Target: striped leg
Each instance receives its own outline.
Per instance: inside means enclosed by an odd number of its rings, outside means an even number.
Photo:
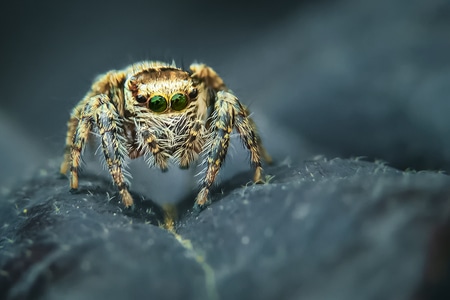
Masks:
[[[63,160],[60,167],[60,172],[62,175],[66,175],[69,169],[69,167],[71,163],[71,152],[73,145],[74,136],[76,132],[81,114],[79,105],[73,109],[73,110],[70,118],[67,124],[68,130],[67,129],[65,148]]]
[[[70,161],[66,162],[66,154],[64,158],[65,159],[61,166],[61,174],[67,167],[70,163],[70,187],[72,191],[78,189],[78,173],[81,161],[81,154],[85,146],[87,140],[92,128],[92,108],[89,101],[83,108],[77,123],[73,119],[69,120],[69,129],[67,135],[67,139],[66,143],[68,143],[71,132],[74,130],[72,140],[67,147],[69,151],[69,160]]]
[[[158,165],[161,170],[161,171],[166,172],[168,169],[168,161],[170,157],[170,155],[162,149],[162,148],[158,143],[156,136],[147,129],[143,129],[142,132],[137,132],[142,136],[143,142],[143,146],[148,148],[151,153],[153,157],[154,161],[155,164]]]
[[[201,189],[196,199],[195,205],[199,208],[204,207],[208,202],[208,198],[209,190],[216,177],[219,170],[225,158],[230,141],[230,137],[233,127],[236,127],[242,140],[251,154],[251,165],[255,168],[254,181],[258,183],[262,183],[261,150],[265,159],[271,161],[270,156],[265,152],[253,121],[249,116],[248,110],[243,106],[233,94],[223,91],[218,91],[215,106],[215,111],[212,118],[211,124],[212,138],[207,160],[207,167],[205,177],[202,183]]]
[[[203,121],[199,120],[193,120],[192,123],[193,124],[189,132],[189,134],[186,140],[178,153],[175,154],[176,157],[179,157],[179,167],[182,169],[187,169],[191,163],[197,159],[203,147],[202,140],[197,137],[202,136],[204,132],[204,128]]]
[[[261,154],[267,163],[271,163],[272,159],[263,146],[261,139],[258,134],[254,121],[250,118],[248,109],[237,101],[234,104],[236,114],[235,121],[235,125],[240,135],[241,139],[246,147],[250,151],[251,157],[251,162],[252,166],[255,170],[253,182],[258,183],[262,183],[263,181],[261,177],[262,173],[261,160]]]
[[[202,209],[208,202],[208,198],[209,190],[217,175],[226,155],[230,140],[230,136],[234,125],[234,116],[235,114],[233,104],[238,100],[235,96],[227,92],[218,92],[212,117],[210,130],[212,134],[209,147],[208,145],[209,150],[207,160],[207,166],[204,179],[202,180],[201,189],[196,198],[195,206]]]
[[[75,190],[78,186],[78,170],[81,153],[85,145],[86,140],[92,127],[96,126],[101,139],[101,144],[106,164],[114,182],[117,186],[123,203],[127,208],[133,205],[133,200],[128,190],[124,174],[124,160],[127,153],[123,142],[120,137],[121,126],[117,110],[106,95],[102,94],[92,97],[85,106],[74,136],[71,159],[72,163],[71,168],[71,188]]]

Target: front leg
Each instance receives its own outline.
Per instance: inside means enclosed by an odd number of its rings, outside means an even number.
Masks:
[[[72,165],[71,166],[71,188],[75,190],[78,186],[78,175],[77,171],[79,163],[81,152],[84,147],[86,139],[93,126],[96,126],[101,139],[101,144],[106,164],[114,182],[117,186],[123,203],[127,208],[133,205],[133,200],[128,190],[124,174],[124,161],[126,153],[125,143],[122,139],[120,118],[115,107],[106,95],[102,94],[93,97],[88,101],[84,108],[82,116],[75,132],[71,156]]]
[[[216,177],[221,166],[225,158],[229,144],[230,138],[234,123],[234,118],[233,99],[236,97],[229,93],[223,92],[217,94],[217,98],[214,107],[214,111],[212,116],[209,130],[211,131],[211,136],[209,141],[210,145],[206,145],[207,148],[210,148],[207,159],[207,166],[204,178],[202,182],[201,189],[195,200],[195,205],[202,209],[208,202],[208,198],[209,190]]]
[[[262,148],[261,142],[254,126],[245,108],[239,102],[236,96],[228,92],[220,91],[217,94],[214,110],[211,120],[211,125],[210,130],[212,134],[209,147],[210,149],[207,159],[207,165],[205,177],[202,182],[201,189],[196,199],[195,205],[201,208],[205,206],[208,202],[208,196],[210,188],[215,179],[222,164],[225,158],[229,144],[232,131],[235,126],[239,132],[242,140],[249,150],[251,154],[251,160],[252,164],[255,169],[254,182],[261,182],[261,173],[262,169],[261,164],[260,152]]]
[[[95,121],[101,138],[102,148],[106,163],[113,180],[117,187],[118,187],[122,202],[127,207],[131,207],[133,204],[133,200],[128,190],[128,184],[126,181],[124,174],[124,165],[127,152],[123,135],[120,118],[116,108],[106,95],[100,95],[95,98],[100,104],[95,114]]]

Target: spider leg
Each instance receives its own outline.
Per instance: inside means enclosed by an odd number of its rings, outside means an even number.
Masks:
[[[74,135],[75,135],[79,122],[81,115],[81,110],[83,107],[83,105],[79,104],[73,110],[70,118],[67,124],[68,130],[67,130],[64,154],[63,160],[60,167],[60,173],[63,175],[67,174],[68,169],[69,171],[69,166],[71,162],[71,150],[73,146]]]
[[[207,148],[211,148],[208,154],[206,172],[205,177],[202,182],[201,189],[196,199],[195,205],[199,207],[205,206],[208,201],[209,190],[221,166],[226,154],[229,144],[229,140],[233,127],[236,127],[244,144],[250,152],[251,156],[251,163],[255,170],[254,176],[254,180],[257,184],[263,182],[262,178],[261,155],[269,164],[273,161],[263,146],[260,138],[257,132],[255,122],[250,118],[248,109],[239,102],[239,101],[226,86],[218,74],[211,68],[203,64],[193,64],[189,67],[193,73],[192,77],[200,79],[206,88],[215,92],[216,96],[212,118],[207,122],[210,122],[211,138]]]
[[[108,97],[104,95],[96,96],[97,102],[101,103],[97,110],[96,109],[95,119],[102,142],[102,146],[103,152],[107,166],[115,184],[117,185],[123,204],[127,207],[133,206],[133,200],[128,190],[128,186],[125,179],[124,172],[124,163],[126,152],[124,145],[124,141],[122,141],[120,131],[122,131],[118,113],[114,105],[110,102]]]
[[[81,154],[85,146],[88,137],[91,131],[92,127],[92,103],[87,101],[84,105],[79,117],[79,118],[75,124],[75,121],[69,120],[69,127],[66,144],[69,144],[65,147],[69,148],[69,162],[64,161],[61,166],[61,169],[68,168],[64,164],[70,165],[70,187],[72,191],[78,189],[78,171],[80,166],[81,158]],[[74,131],[70,145],[68,142],[70,135],[72,131]],[[70,127],[71,125],[74,127]],[[66,159],[66,155],[64,158]]]
[[[234,101],[233,105],[236,113],[235,118],[235,126],[240,135],[241,139],[246,147],[250,151],[251,159],[251,164],[255,170],[253,182],[258,183],[263,183],[261,176],[262,171],[261,162],[261,155],[267,163],[271,163],[272,159],[264,147],[263,147],[261,139],[257,131],[256,126],[254,122],[251,118],[248,109],[238,101]]]
[[[230,140],[230,136],[235,122],[235,113],[234,102],[238,100],[235,96],[227,92],[218,92],[211,123],[211,135],[208,155],[207,160],[207,166],[204,179],[203,178],[200,191],[198,194],[195,201],[195,205],[201,208],[205,206],[208,202],[208,198],[209,190],[217,175],[226,155]]]
[[[248,149],[251,151],[252,163],[257,169],[255,171],[260,173],[260,168],[256,166],[259,160],[259,155],[260,153],[267,163],[272,163],[272,159],[264,147],[263,147],[261,139],[257,133],[255,122],[249,117],[250,114],[247,108],[243,105],[234,97],[235,99],[232,104],[236,113],[235,120],[237,129],[240,134],[241,138]],[[212,68],[204,64],[193,64],[189,67],[193,72],[195,77],[200,78],[205,83],[206,87],[213,89],[216,92],[220,93],[220,91],[226,92],[230,92],[221,78]],[[260,177],[255,172],[255,180]]]
[[[179,164],[180,168],[184,169],[188,168],[190,164],[198,158],[198,156],[202,149],[203,145],[203,141],[200,137],[203,133],[204,126],[202,120],[195,120],[189,132],[189,134],[184,144],[180,149],[179,153],[176,154],[177,157],[179,157]]]
[[[126,75],[122,72],[111,71],[98,77],[97,81],[92,85],[91,90],[75,107],[72,111],[70,118],[67,124],[68,128],[66,136],[65,148],[63,160],[60,166],[60,173],[64,175],[67,173],[71,164],[71,154],[76,133],[83,139],[80,145],[84,145],[88,138],[90,129],[91,129],[85,121],[84,128],[88,130],[81,132],[78,128],[82,118],[92,118],[91,114],[89,113],[92,106],[90,103],[93,96],[105,93],[109,93],[118,98],[122,97],[117,93],[118,89],[114,87],[121,85],[119,84],[125,80]],[[123,106],[120,101],[117,103],[119,112],[123,112]],[[75,183],[76,187],[77,183]]]
[[[80,120],[76,129],[73,141],[71,156],[72,163],[71,168],[70,184],[72,189],[78,188],[78,170],[81,153],[93,124],[98,128],[98,132],[101,138],[101,144],[106,164],[114,182],[117,185],[122,201],[127,208],[133,205],[133,200],[128,190],[124,174],[124,162],[126,151],[124,144],[120,137],[121,124],[119,120],[119,116],[115,107],[106,95],[102,94],[90,98],[85,106]]]
[[[158,165],[163,172],[167,171],[168,167],[168,164],[169,154],[163,151],[162,147],[158,144],[157,139],[157,137],[147,129],[145,129],[140,133],[143,139],[143,144],[146,145],[153,155],[155,164]]]

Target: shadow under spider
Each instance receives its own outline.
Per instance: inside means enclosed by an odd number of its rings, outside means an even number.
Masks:
[[[243,188],[247,185],[254,184],[251,179],[254,173],[251,170],[240,172],[228,179],[213,185],[210,191],[210,203],[204,208],[199,210],[194,208],[195,199],[198,193],[200,188],[194,189],[186,193],[179,202],[173,205],[162,206],[151,199],[143,195],[130,190],[131,195],[133,196],[134,204],[132,208],[125,208],[120,199],[119,193],[111,182],[105,178],[94,174],[83,174],[83,180],[92,184],[88,187],[81,183],[79,189],[74,192],[74,194],[91,194],[104,197],[106,193],[115,199],[113,201],[107,200],[108,204],[119,208],[124,215],[144,221],[157,226],[166,223],[166,218],[169,214],[176,222],[191,214],[198,215],[209,206],[220,201],[237,189]]]

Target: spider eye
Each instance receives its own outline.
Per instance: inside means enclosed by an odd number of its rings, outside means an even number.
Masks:
[[[149,107],[152,111],[157,112],[163,112],[167,107],[167,103],[166,98],[160,95],[156,95],[152,97],[151,97],[149,101]]]
[[[189,94],[189,98],[191,99],[195,98],[198,94],[198,90],[194,88]]]
[[[140,103],[144,103],[148,100],[147,99],[145,96],[141,95],[137,95],[136,97],[136,101]]]
[[[183,94],[179,93],[175,94],[174,94],[171,99],[171,108],[177,111],[179,111],[185,108],[186,108],[188,101],[187,96]]]

